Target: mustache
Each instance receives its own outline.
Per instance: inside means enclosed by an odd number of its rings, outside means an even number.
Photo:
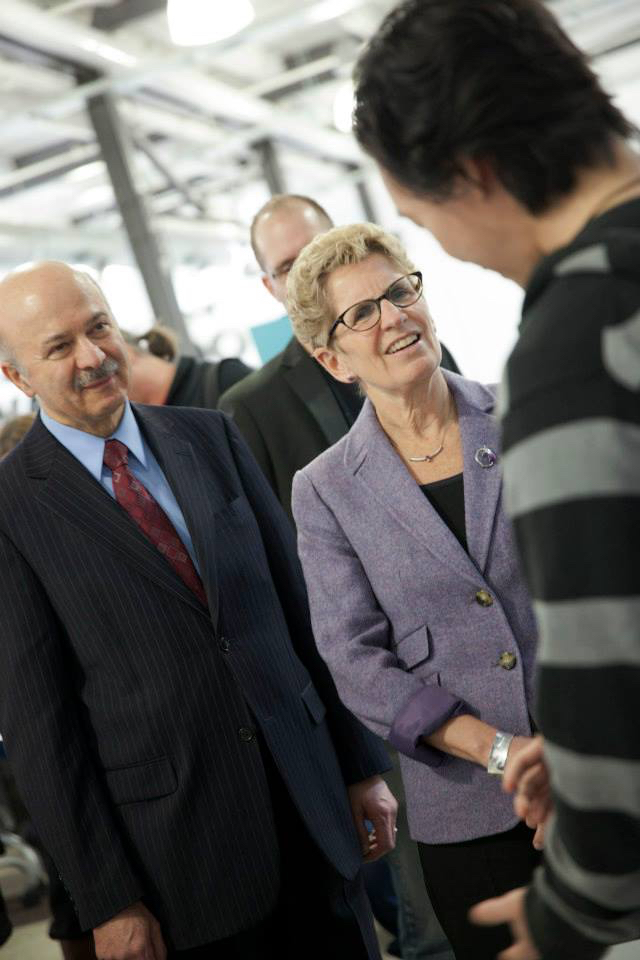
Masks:
[[[107,378],[119,370],[119,364],[114,358],[106,358],[99,368],[83,371],[77,374],[74,380],[74,386],[76,390],[80,390],[93,383]]]

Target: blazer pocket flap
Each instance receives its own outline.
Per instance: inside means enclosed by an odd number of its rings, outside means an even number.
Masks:
[[[301,697],[312,719],[318,724],[322,722],[326,714],[326,708],[317,691],[312,682],[311,682],[301,691]]]
[[[395,654],[401,666],[405,669],[412,669],[428,658],[430,653],[429,638],[429,633],[426,625],[422,625],[421,627],[399,640],[395,647]]]
[[[174,792],[177,788],[177,778],[170,760],[166,756],[154,760],[105,771],[106,778],[109,789],[115,803],[123,804],[160,798]]]

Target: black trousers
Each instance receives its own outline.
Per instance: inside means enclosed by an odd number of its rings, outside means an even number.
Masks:
[[[346,881],[324,857],[313,841],[296,810],[267,750],[263,747],[262,752],[269,783],[281,854],[281,889],[276,909],[268,918],[256,927],[216,942],[189,950],[170,953],[169,960],[302,960],[379,960],[380,956],[369,903],[365,891],[361,871],[354,881]]]
[[[541,854],[532,847],[533,832],[522,823],[504,833],[462,842],[435,845],[418,843],[419,851],[426,886],[436,914],[451,944],[457,960],[494,960],[497,954],[512,943],[509,927],[505,925],[489,928],[472,925],[467,918],[468,910],[478,902],[501,895],[516,887],[527,885],[536,866],[540,863]]]

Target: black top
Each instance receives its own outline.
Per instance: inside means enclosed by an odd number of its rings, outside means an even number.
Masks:
[[[468,553],[466,533],[463,474],[459,474],[432,483],[420,485],[421,489],[434,508]]]
[[[203,361],[190,356],[183,356],[178,359],[175,375],[166,401],[166,405],[205,408],[215,408],[222,393],[249,374],[253,370],[237,358],[226,358],[218,362]]]

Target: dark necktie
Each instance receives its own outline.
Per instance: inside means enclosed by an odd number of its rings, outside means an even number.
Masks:
[[[202,583],[188,552],[170,520],[149,492],[128,468],[128,450],[125,444],[115,439],[110,439],[105,442],[104,463],[112,472],[113,487],[116,500],[165,558],[184,583],[196,596],[204,606],[209,606]]]

